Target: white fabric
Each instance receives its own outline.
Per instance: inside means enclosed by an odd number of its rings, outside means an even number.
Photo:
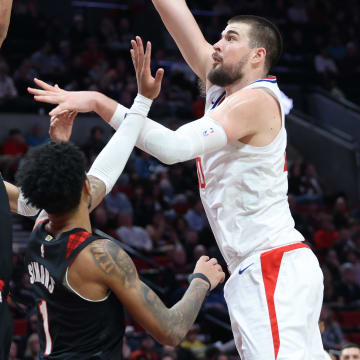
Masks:
[[[17,213],[20,215],[27,216],[29,217],[37,215],[37,214],[39,211],[40,210],[36,208],[29,204],[28,203],[20,189],[17,205]]]
[[[120,104],[118,104],[116,109],[109,123],[109,124],[112,128],[116,130],[119,128],[125,117],[125,116],[129,109]]]
[[[283,253],[274,295],[274,301],[280,341],[280,346],[276,360],[324,360],[329,358],[323,349],[318,323],[323,299],[323,276],[317,259],[311,250],[307,248],[302,248]],[[275,360],[275,350],[263,277],[260,253],[251,256],[237,266],[233,271],[224,288],[224,294],[229,310],[233,334],[238,352],[243,360]],[[239,274],[239,270],[246,270]]]
[[[193,159],[200,155],[220,149],[227,144],[227,137],[222,127],[209,117],[204,117],[184,125],[175,131],[173,131],[150,119],[146,118],[145,124],[136,143],[136,146],[166,164],[172,164]],[[114,129],[117,129],[123,121],[128,110],[119,103],[113,116],[109,123]]]
[[[88,175],[92,175],[101,180],[106,185],[106,194],[108,194],[111,190],[124,168],[132,151],[145,120],[146,113],[150,108],[149,102],[147,111],[146,109],[146,104],[138,96],[134,101],[134,103],[117,131],[105,147],[97,157],[89,170]]]
[[[275,139],[269,145],[262,147],[256,147],[239,142],[233,142],[218,151],[203,155],[197,161],[197,168],[200,181],[200,194],[206,214],[219,247],[225,260],[230,267],[232,263],[237,264],[255,251],[262,251],[289,243],[303,241],[303,237],[294,227],[294,222],[290,212],[287,197],[288,184],[286,171],[284,171],[287,136],[284,126],[284,115],[282,110],[282,127]],[[251,84],[247,88],[263,88],[271,94],[281,104],[281,96],[276,81],[264,79]],[[222,88],[214,86],[209,89],[206,101],[207,114],[211,114],[211,109],[225,92]]]
[[[148,131],[144,137],[144,150],[153,155],[166,164],[172,164],[185,161],[196,158],[197,156],[218,150],[224,147],[227,143],[227,137],[223,128],[209,117],[205,116],[202,118],[181,126],[178,130],[172,131],[164,127],[160,129],[158,127]]]

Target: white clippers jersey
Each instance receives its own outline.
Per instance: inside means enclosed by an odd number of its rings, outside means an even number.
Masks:
[[[229,267],[255,252],[266,250],[304,240],[302,236],[294,227],[294,222],[289,209],[287,196],[288,186],[285,150],[287,141],[287,136],[284,124],[284,112],[280,101],[281,96],[275,77],[269,77],[250,84],[245,88],[265,88],[280,104],[282,116],[282,127],[275,139],[269,145],[262,147],[257,147],[239,142],[228,144],[221,150],[204,155],[196,159],[201,199],[211,227],[222,254]],[[207,114],[220,103],[225,95],[224,89],[217,86],[212,86],[207,93],[206,104]]]

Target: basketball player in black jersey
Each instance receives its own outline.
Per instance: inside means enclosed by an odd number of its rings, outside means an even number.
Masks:
[[[9,352],[12,336],[12,322],[11,317],[6,300],[9,289],[9,284],[12,268],[11,260],[12,258],[12,233],[10,211],[8,198],[5,186],[0,174],[0,259],[0,360],[8,360]],[[12,0],[2,0],[0,6],[0,47],[2,46],[3,42],[6,37],[10,20],[11,9],[12,5]]]
[[[39,331],[41,346],[40,359],[121,359],[124,328],[123,305],[137,322],[161,343],[173,345],[178,344],[190,328],[195,320],[206,294],[224,279],[224,274],[216,259],[200,258],[194,270],[195,275],[183,298],[169,310],[154,292],[140,280],[134,265],[129,257],[116,242],[92,235],[88,209],[91,203],[90,186],[85,173],[85,165],[82,155],[76,147],[70,143],[61,143],[51,142],[30,151],[18,173],[17,180],[25,196],[33,206],[45,209],[48,214],[46,220],[38,223],[30,238],[26,256],[26,266],[35,291],[38,305]]]

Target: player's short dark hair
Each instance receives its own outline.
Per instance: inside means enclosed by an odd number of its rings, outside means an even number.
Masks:
[[[341,348],[341,351],[340,354],[343,350],[351,348],[355,348],[360,350],[360,346],[354,343],[349,343],[345,345]]]
[[[228,24],[238,22],[245,23],[250,25],[250,29],[249,34],[250,42],[249,46],[252,48],[258,47],[262,47],[266,49],[265,67],[268,73],[272,67],[276,64],[280,57],[282,53],[283,49],[283,41],[282,36],[278,28],[275,24],[268,20],[262,17],[251,15],[238,15],[228,20]]]
[[[16,176],[16,180],[24,195],[28,199],[30,204],[40,209],[44,209],[50,214],[62,214],[74,209],[79,205],[83,186],[86,178],[84,156],[77,146],[69,142],[56,142],[52,141],[42,145],[31,149],[25,157],[24,161]]]

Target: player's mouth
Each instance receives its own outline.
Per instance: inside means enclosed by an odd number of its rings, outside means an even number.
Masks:
[[[220,63],[222,62],[222,58],[216,53],[213,53],[212,56],[213,60],[213,64],[215,65]]]

